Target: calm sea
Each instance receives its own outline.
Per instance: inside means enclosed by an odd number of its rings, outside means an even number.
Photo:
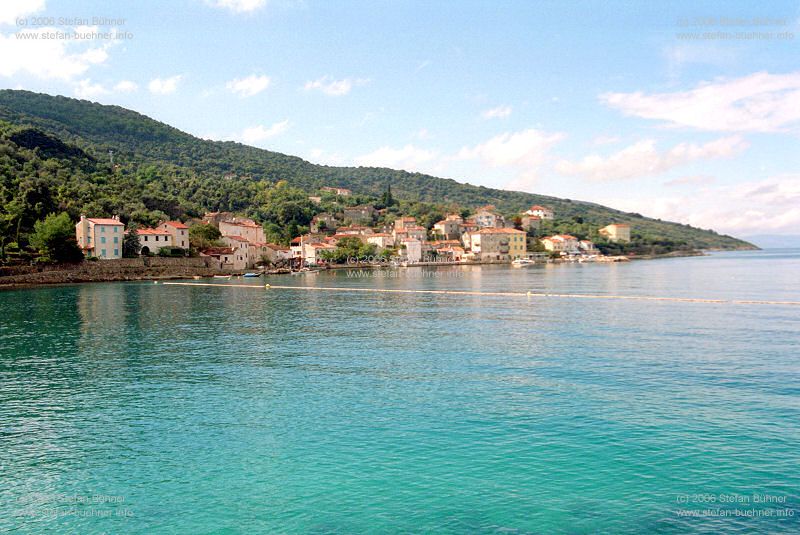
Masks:
[[[254,288],[168,286],[149,283],[110,283],[0,292],[0,532],[25,533],[678,533],[799,533],[800,522],[800,306],[750,305],[557,298],[307,291]],[[519,270],[504,266],[419,268],[357,276],[343,272],[269,279],[279,285],[574,293],[800,301],[800,250],[771,250],[607,265],[551,265]],[[231,284],[264,284],[264,279],[241,279]]]

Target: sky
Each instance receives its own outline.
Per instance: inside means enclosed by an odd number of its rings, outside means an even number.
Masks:
[[[320,164],[382,166],[424,172],[469,183],[589,201],[743,237],[762,234],[800,235],[800,2],[592,2],[341,0],[185,0],[161,1],[3,0],[0,4],[0,86],[68,96],[127,107],[205,139],[230,140],[298,156]]]

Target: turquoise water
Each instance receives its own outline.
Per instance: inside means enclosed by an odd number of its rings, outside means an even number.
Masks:
[[[800,307],[450,295],[323,292],[111,283],[0,292],[0,532],[29,533],[684,533],[800,533]],[[800,251],[762,251],[607,265],[554,265],[519,270],[503,267],[412,269],[362,279],[343,272],[270,279],[272,284],[489,291],[534,291],[800,301]]]

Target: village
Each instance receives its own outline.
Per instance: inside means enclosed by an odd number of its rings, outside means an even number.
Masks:
[[[604,257],[592,241],[579,239],[569,234],[558,234],[532,238],[544,221],[555,219],[555,212],[547,206],[534,205],[512,220],[505,218],[491,205],[479,207],[466,217],[453,213],[429,227],[419,225],[415,217],[401,216],[382,226],[374,226],[380,211],[370,204],[345,206],[338,212],[321,212],[314,216],[306,233],[293,238],[288,246],[268,242],[263,226],[252,219],[225,212],[208,212],[196,224],[209,225],[218,230],[219,238],[216,243],[195,252],[220,271],[235,272],[267,268],[311,269],[341,264],[390,262],[401,265],[480,263],[511,263],[518,266],[543,261],[616,261],[621,257]],[[122,258],[122,241],[127,231],[119,218],[93,218],[82,216],[76,227],[76,240],[86,256],[102,260]],[[190,251],[190,226],[180,221],[166,221],[154,227],[137,228],[137,255],[148,256],[167,252],[183,255]],[[625,243],[631,241],[630,226],[613,222],[597,231],[609,241]],[[346,188],[328,187],[320,191],[340,197],[349,197],[353,193]],[[337,253],[346,246],[349,251],[357,249],[370,253],[349,255],[345,263]],[[310,196],[312,202],[319,203],[320,197]]]

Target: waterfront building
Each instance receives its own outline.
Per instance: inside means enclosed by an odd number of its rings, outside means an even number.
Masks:
[[[162,247],[172,247],[172,235],[168,231],[161,228],[153,228],[143,227],[135,230],[139,238],[139,249],[136,253],[143,255],[158,254]]]
[[[160,229],[167,232],[170,236],[171,246],[176,247],[180,247],[184,249],[188,249],[189,245],[188,226],[179,221],[167,221],[159,226]]]
[[[122,245],[124,233],[124,226],[119,220],[118,215],[111,218],[88,218],[82,214],[80,220],[76,225],[76,237],[78,245],[87,257],[96,257],[103,260],[122,258]]]
[[[564,234],[545,237],[540,240],[547,251],[563,253],[576,253],[580,252],[579,240],[573,236]]]
[[[391,234],[387,233],[375,233],[366,237],[368,243],[376,245],[378,249],[385,249],[393,246],[394,242]]]
[[[415,263],[420,261],[422,257],[422,243],[420,240],[413,238],[407,238],[402,240],[402,244],[405,254],[405,260],[410,263]]]
[[[511,228],[483,228],[477,231],[468,233],[466,242],[475,260],[484,261],[507,261],[522,258],[525,254],[527,249],[525,232]]]

